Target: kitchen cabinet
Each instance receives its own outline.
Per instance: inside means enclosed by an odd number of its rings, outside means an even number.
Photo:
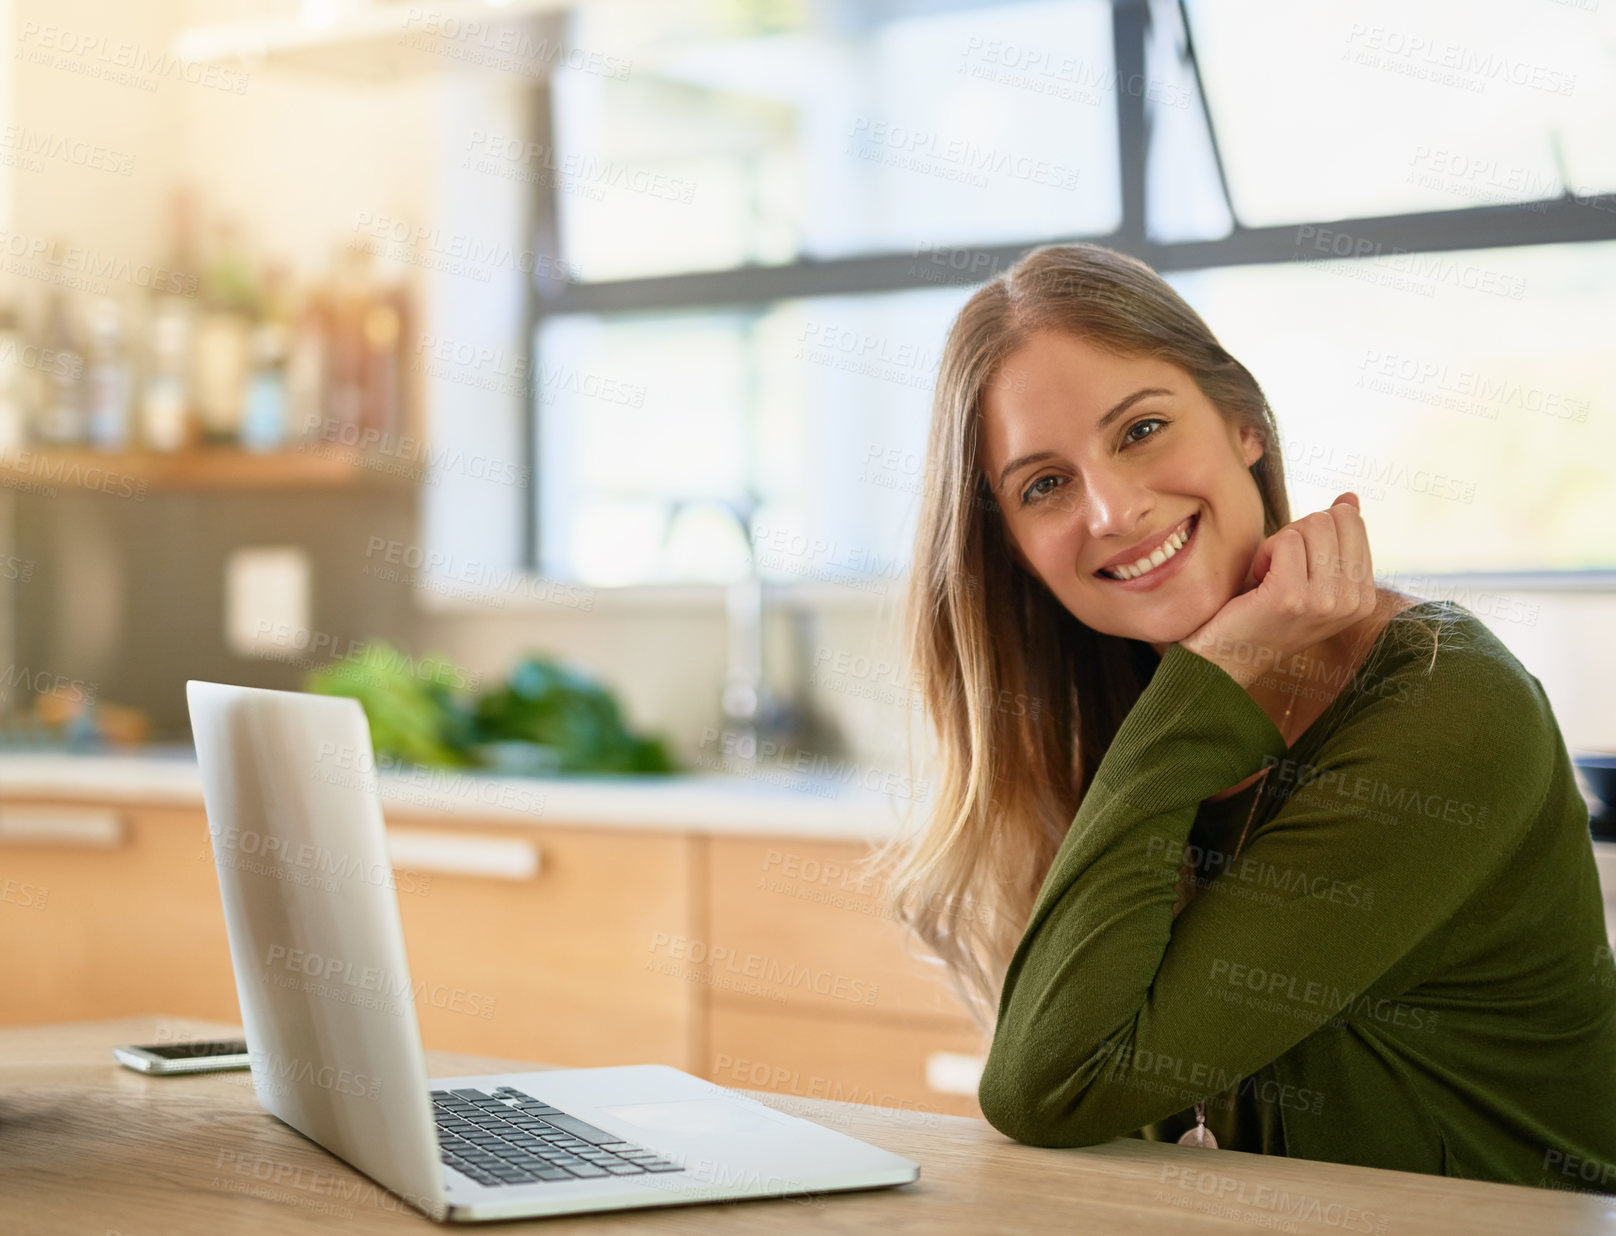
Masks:
[[[466,828],[473,838],[515,833],[536,849],[538,867],[532,878],[516,879],[418,870],[397,875],[400,906],[423,1040],[431,1047],[573,1066],[663,1063],[690,1070],[698,1054],[700,994],[689,986],[664,982],[645,965],[654,936],[694,930],[698,840],[682,835],[553,828],[511,830]],[[390,831],[408,836],[424,830],[401,827]]]
[[[709,997],[707,1048],[701,1071],[718,1082],[811,1097],[832,1097],[924,1112],[977,1115],[973,1066],[985,1050],[987,1038],[949,988],[939,967],[918,954],[887,904],[884,887],[865,863],[871,847],[859,843],[802,841],[790,838],[714,837],[708,843],[706,931],[701,938],[664,948],[667,958],[700,975]]]
[[[162,1011],[218,1020],[240,1020],[205,817],[201,809],[0,800],[0,993],[0,1022],[15,1024],[77,1020]]]
[[[871,1018],[825,1016],[717,1000],[710,1013],[707,1055],[699,1072],[721,1085],[876,1106],[893,1111],[923,1114],[981,1115],[974,1095],[986,1034],[964,1023],[905,1024]]]
[[[797,1010],[907,1024],[970,1020],[948,988],[940,968],[914,954],[886,902],[883,888],[863,863],[869,848],[855,843],[800,842],[787,838],[716,838],[710,843],[708,970],[732,983],[713,986],[714,1000],[736,999],[747,981],[765,993],[761,999]]]
[[[869,844],[711,833],[683,826],[631,827],[388,812],[394,877],[424,1043],[434,1048],[582,1066],[651,1062],[671,1064],[723,1084],[815,1097],[839,1097],[917,1113],[975,1113],[973,1066],[984,1040],[930,963],[912,954],[874,879],[859,867]],[[199,805],[8,796],[0,795],[0,1024],[33,1024],[160,1012],[230,1022],[239,1016],[205,814]]]

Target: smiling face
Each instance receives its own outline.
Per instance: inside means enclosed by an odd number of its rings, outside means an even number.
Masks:
[[[1256,431],[1225,420],[1184,369],[1150,356],[1118,356],[1065,331],[1037,332],[1003,362],[1002,372],[1015,374],[1016,382],[990,383],[982,398],[981,465],[1000,504],[1016,558],[1077,618],[1095,631],[1162,644],[1182,640],[1249,585],[1249,566],[1264,536],[1262,498],[1248,468],[1264,453]]]

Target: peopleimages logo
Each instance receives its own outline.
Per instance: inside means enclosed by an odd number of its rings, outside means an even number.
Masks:
[[[411,985],[407,975],[367,965],[358,966],[348,960],[273,943],[266,952],[263,979],[280,987],[296,988],[306,993],[364,1007],[376,1007],[397,1015],[406,1011],[406,1004],[424,1005],[488,1019],[493,1017],[495,998],[455,987],[421,981]]]
[[[24,368],[33,369],[43,374],[77,379],[82,376],[84,365],[82,359],[72,352],[44,349],[32,344],[24,343],[20,348],[10,340],[0,344],[0,364],[6,365],[17,364]]]
[[[807,991],[857,1004],[875,1005],[880,987],[863,980],[762,954],[738,951],[731,947],[656,930],[652,936],[648,969],[657,969],[656,958],[666,948],[666,958],[673,962],[687,962],[695,966],[707,966],[715,975],[721,969],[731,975],[756,981],[763,989],[749,993],[784,999],[779,989]]]
[[[0,701],[5,700],[16,689],[29,696],[50,696],[73,703],[94,704],[98,693],[98,685],[44,670],[37,670],[13,664],[0,671]]]
[[[1229,988],[1249,990],[1266,1000],[1276,997],[1309,1007],[1321,1021],[1340,1014],[1342,1019],[1372,1020],[1420,1031],[1433,1031],[1440,1012],[1361,992],[1343,990],[1335,986],[1296,975],[1217,958],[1213,962],[1208,980],[1215,984],[1221,979]]]
[[[250,1065],[255,1083],[273,1093],[285,1093],[294,1085],[315,1087],[354,1097],[378,1098],[382,1085],[382,1079],[365,1074],[260,1050],[250,1052]]]
[[[195,294],[198,284],[196,276],[113,254],[106,254],[82,245],[64,245],[57,241],[14,231],[0,230],[0,254],[32,264],[36,263],[88,279],[126,284],[153,292],[164,292],[189,297]],[[12,272],[27,275],[31,271],[20,269]]]
[[[14,58],[153,93],[162,78],[172,78],[190,84],[237,94],[245,93],[250,77],[236,69],[197,60],[182,59],[173,53],[111,36],[28,20],[17,27]]]
[[[520,27],[465,16],[450,5],[449,10],[413,4],[407,8],[404,26],[407,32],[398,42],[471,63],[534,75],[564,68],[575,72],[618,79],[628,79],[634,60],[572,45],[532,33]],[[432,36],[436,41],[422,41],[422,35]]]
[[[1298,790],[1314,787],[1394,812],[1400,820],[1419,817],[1467,827],[1485,828],[1489,806],[1464,802],[1416,787],[1390,783],[1346,770],[1264,755],[1262,769],[1276,772],[1276,797],[1287,798]]]
[[[353,231],[379,244],[402,247],[383,256],[407,257],[412,253],[420,255],[426,265],[428,257],[460,262],[487,271],[502,269],[528,275],[536,274],[562,281],[579,282],[580,272],[560,257],[530,249],[518,249],[502,237],[489,238],[424,224],[412,224],[407,219],[360,210],[355,213]]]
[[[210,818],[209,830],[214,842],[215,861],[221,866],[320,887],[329,892],[341,891],[337,880],[352,880],[405,893],[423,895],[430,889],[431,877],[406,870],[395,870],[390,862],[364,863],[355,855],[338,853],[312,842],[296,842],[250,829],[216,826]]]
[[[104,171],[125,176],[132,174],[135,157],[92,141],[66,137],[56,133],[15,125],[6,125],[0,132],[0,149],[15,152],[19,157],[36,161],[47,158],[92,170]]]
[[[987,187],[989,175],[1001,175],[1009,179],[1069,191],[1078,187],[1079,170],[1063,163],[976,143],[921,128],[867,116],[857,116],[850,135],[852,144],[846,153],[970,184],[977,187]]]
[[[433,656],[414,657],[392,648],[358,639],[262,619],[255,624],[253,635],[255,654],[266,659],[279,660],[313,669],[335,669],[339,677],[347,681],[363,681],[372,674],[383,680],[402,674],[457,691],[477,690],[482,675]]]
[[[436,445],[424,439],[359,425],[314,412],[306,418],[300,450],[340,458],[348,451],[356,452],[359,465],[369,467],[377,460],[394,465],[373,470],[414,477],[432,485],[444,474],[453,473],[472,479],[526,488],[531,474],[527,466],[478,454],[471,454],[447,445]]]
[[[1219,1065],[1200,1062],[1168,1053],[1139,1049],[1129,1042],[1102,1040],[1097,1051],[1100,1058],[1108,1061],[1109,1077],[1116,1079],[1117,1071],[1129,1071],[1146,1076],[1156,1082],[1169,1081],[1178,1084],[1187,1093],[1222,1095],[1229,1090],[1285,1108],[1320,1113],[1325,1099],[1322,1092],[1281,1081],[1277,1078],[1231,1072]]]

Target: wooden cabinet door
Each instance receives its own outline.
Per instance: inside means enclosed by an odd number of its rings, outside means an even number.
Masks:
[[[876,1020],[795,1013],[716,1002],[711,1013],[705,1076],[720,1085],[879,1107],[901,1119],[921,1119],[930,1114],[981,1116],[974,1084],[988,1039],[985,1033],[958,1025],[904,1026]]]
[[[699,841],[682,835],[611,830],[486,828],[425,817],[388,829],[403,862],[395,877],[423,1040],[430,1047],[577,1066],[656,1062],[696,1068],[702,1000],[699,985],[672,980],[650,968],[655,939],[692,932]],[[239,1024],[240,1016],[206,817],[201,809],[6,802],[1,805],[0,860],[0,1024],[26,1024],[160,1012]],[[481,841],[514,839],[537,852],[537,871],[523,879],[453,870]]]
[[[698,973],[711,996],[704,1075],[721,1084],[870,1103],[900,1111],[977,1115],[973,1071],[986,1038],[950,990],[939,967],[920,957],[889,909],[884,890],[860,865],[869,848],[859,844],[714,837],[709,843],[709,916],[702,934],[664,950],[669,962]]]
[[[517,838],[537,848],[537,872],[527,879],[404,869],[398,872],[399,899],[413,982],[420,993],[417,1011],[427,1047],[578,1067],[638,1063],[665,1063],[689,1069],[697,1057],[701,991],[692,983],[671,981],[649,966],[655,939],[692,930],[698,841],[678,834],[578,828],[506,829],[468,825],[435,830],[448,841]],[[390,828],[390,836],[419,842],[428,825],[413,822]],[[406,847],[395,848],[395,863],[405,862]]]
[[[799,842],[787,839],[715,838],[710,841],[710,913],[704,937],[687,942],[678,960],[705,971],[714,1000],[782,1011],[812,1011],[908,1023],[975,1024],[949,988],[940,967],[919,956],[889,909],[883,888],[858,865],[870,848],[856,843]]]
[[[201,809],[5,801],[0,803],[0,992],[0,1023],[19,1024],[103,1018],[156,1012],[239,1023],[238,1005],[205,816]]]

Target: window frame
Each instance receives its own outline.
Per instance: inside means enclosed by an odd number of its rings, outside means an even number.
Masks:
[[[1616,240],[1616,192],[1578,198],[1566,190],[1557,198],[1392,215],[1331,219],[1252,228],[1241,223],[1230,196],[1215,124],[1199,70],[1186,0],[1111,0],[1121,215],[1118,227],[1108,232],[1054,236],[1010,244],[971,246],[991,271],[1005,269],[1036,246],[1079,241],[1098,243],[1136,257],[1161,274],[1301,261],[1353,261],[1354,256],[1303,256],[1300,242],[1322,228],[1349,235],[1371,255],[1444,252]],[[538,333],[546,317],[561,315],[763,307],[782,300],[972,286],[981,281],[963,277],[939,282],[931,272],[917,273],[914,252],[904,251],[597,282],[570,282],[536,265],[527,300],[524,330],[534,365],[539,361]],[[1182,51],[1206,124],[1219,185],[1233,228],[1215,240],[1161,241],[1151,239],[1146,226],[1148,125],[1145,92],[1125,90],[1122,83],[1146,77],[1146,47],[1157,7],[1175,12],[1183,39]],[[1616,590],[1616,568],[1547,568],[1492,572],[1417,572],[1420,578],[1477,586],[1504,585],[1542,591]],[[522,446],[531,479],[523,502],[522,569],[538,574],[542,464],[539,448],[540,398],[534,389],[523,419]],[[554,186],[536,183],[530,204],[536,252],[560,254]],[[536,88],[535,135],[548,149],[554,139],[549,81]],[[601,593],[628,595],[699,589],[704,594],[719,586],[642,584],[599,589]],[[804,588],[785,582],[771,587]]]

